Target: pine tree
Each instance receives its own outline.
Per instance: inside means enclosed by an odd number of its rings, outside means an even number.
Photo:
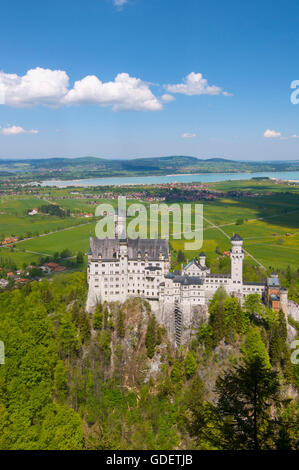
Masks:
[[[96,331],[97,330],[102,328],[103,319],[103,316],[101,308],[101,306],[98,306],[95,311],[93,318],[93,327]]]
[[[54,374],[54,387],[56,395],[59,401],[61,401],[65,399],[67,392],[68,389],[67,384],[67,373],[65,365],[63,361],[59,360],[56,365],[55,367]]]
[[[181,385],[183,383],[184,373],[184,366],[183,362],[181,358],[178,358],[174,363],[171,376],[172,376],[172,378],[173,382]]]
[[[275,403],[279,397],[280,387],[278,374],[267,367],[262,359],[257,356],[241,365],[228,371],[222,376],[218,378],[216,383],[217,405],[207,403],[195,409],[189,408],[192,414],[189,423],[189,431],[199,444],[205,443],[212,448],[227,450],[259,450],[271,448],[275,448],[275,442],[279,425],[274,417]]]
[[[179,263],[183,263],[185,261],[185,257],[184,253],[180,250],[178,252],[177,258],[177,262]]]
[[[149,320],[147,328],[145,340],[145,344],[147,349],[147,354],[150,359],[154,356],[155,352],[156,343],[157,339],[156,334],[156,320],[154,315],[152,315]]]
[[[78,326],[80,334],[82,341],[82,343],[86,342],[90,337],[91,336],[89,319],[88,320],[87,314],[83,311],[81,311],[78,318]]]
[[[67,313],[62,317],[60,327],[58,328],[57,335],[61,353],[67,356],[78,351],[79,349],[79,340],[77,330],[72,322],[70,314]]]
[[[184,365],[185,369],[186,377],[189,379],[193,376],[195,372],[197,367],[197,363],[195,358],[192,352],[190,351],[189,350],[186,356]]]
[[[124,338],[125,336],[125,326],[124,311],[121,309],[120,309],[117,316],[116,329],[117,334],[119,338]]]

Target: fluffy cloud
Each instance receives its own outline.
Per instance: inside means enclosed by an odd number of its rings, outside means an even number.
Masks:
[[[30,70],[23,76],[19,76],[15,74],[7,74],[0,71],[0,88],[2,99],[2,103],[9,106],[20,107],[39,105],[56,106],[60,106],[68,104],[79,104],[84,103],[97,104],[101,106],[112,106],[114,110],[156,111],[162,109],[162,104],[154,95],[150,89],[149,84],[137,78],[131,76],[126,73],[119,73],[113,81],[104,83],[97,77],[93,75],[87,76],[81,80],[76,81],[73,88],[69,88],[69,78],[65,71],[57,70],[44,69],[38,68]]]
[[[176,99],[175,98],[173,95],[167,94],[163,94],[161,98],[162,100],[162,101],[166,102],[170,102]]]
[[[281,137],[281,133],[274,130],[267,129],[264,133],[264,137],[267,138],[277,138]]]
[[[15,74],[7,74],[3,72],[0,72],[0,88],[4,97],[4,104],[11,106],[19,106],[21,107],[37,105],[39,104],[56,106],[67,92],[68,90],[69,79],[65,71],[45,69],[42,68],[38,67],[30,70],[23,76],[19,76]]]
[[[187,139],[195,138],[196,136],[196,134],[194,133],[183,133],[181,136],[182,138]]]
[[[14,125],[3,128],[2,129],[0,125],[0,133],[3,135],[8,135],[27,134],[37,134],[38,132],[39,131],[34,129],[30,130],[26,130],[19,126]]]
[[[139,79],[130,76],[126,73],[122,73],[117,75],[114,81],[103,83],[95,75],[87,76],[81,80],[75,82],[73,89],[69,91],[63,99],[63,103],[70,104],[95,103],[104,106],[112,106],[115,111],[122,110],[155,111],[162,109],[162,106],[158,99],[154,96],[150,89],[148,84]]]
[[[223,91],[220,87],[216,86],[210,86],[206,80],[201,73],[197,73],[191,72],[183,81],[183,83],[170,85],[172,84],[165,85],[166,90],[171,93],[179,93],[184,94],[189,96],[206,94],[211,95],[217,95],[222,94],[228,97],[229,93]]]

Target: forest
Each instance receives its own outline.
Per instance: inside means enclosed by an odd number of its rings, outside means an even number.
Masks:
[[[183,347],[175,348],[170,344],[164,327],[158,324],[147,302],[139,298],[132,298],[123,304],[115,303],[99,305],[91,316],[85,312],[87,288],[85,273],[71,273],[28,284],[18,289],[5,291],[0,294],[0,339],[5,345],[5,364],[0,364],[0,449],[56,450],[131,450],[188,449],[239,450],[296,449],[298,445],[298,410],[297,393],[299,382],[299,366],[291,361],[291,350],[287,341],[287,323],[283,313],[266,308],[255,295],[249,295],[242,308],[235,298],[228,297],[224,291],[218,290],[210,304],[209,321],[200,323],[189,343]],[[293,326],[298,330],[298,324],[293,321]]]

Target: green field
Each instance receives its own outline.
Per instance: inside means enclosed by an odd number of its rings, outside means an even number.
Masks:
[[[261,264],[267,268],[285,268],[289,265],[297,270],[299,263],[299,195],[295,194],[276,193],[271,195],[261,195],[257,197],[237,199],[225,197],[204,203],[203,211],[204,217],[204,238],[201,250],[205,251],[209,262],[213,263],[218,257],[216,250],[222,252],[230,249],[230,237],[237,232],[244,238],[244,246],[247,260],[256,265]],[[1,211],[7,214],[0,214],[1,232],[9,235],[13,234],[20,235],[27,231],[43,233],[47,230],[59,230],[54,233],[40,236],[29,240],[25,240],[17,244],[13,252],[6,248],[1,248],[1,254],[14,259],[18,266],[31,261],[36,261],[40,255],[52,255],[68,247],[74,255],[79,251],[87,252],[90,231],[94,236],[95,222],[73,228],[66,228],[82,221],[76,218],[58,218],[50,216],[24,216],[24,210],[43,204],[42,199],[29,198],[1,200]],[[68,199],[66,194],[64,199],[56,199],[57,204],[66,209],[94,212],[95,204],[87,204],[90,200]],[[171,240],[173,251],[184,250],[185,240]],[[190,259],[199,253],[186,250],[185,256]],[[116,206],[117,200],[96,200],[101,203],[106,202]],[[88,222],[85,218],[83,222]]]

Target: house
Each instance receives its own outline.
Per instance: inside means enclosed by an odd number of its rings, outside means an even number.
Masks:
[[[38,210],[39,209],[35,208],[33,209],[27,213],[29,214],[27,215],[31,215],[30,216],[38,214]]]

